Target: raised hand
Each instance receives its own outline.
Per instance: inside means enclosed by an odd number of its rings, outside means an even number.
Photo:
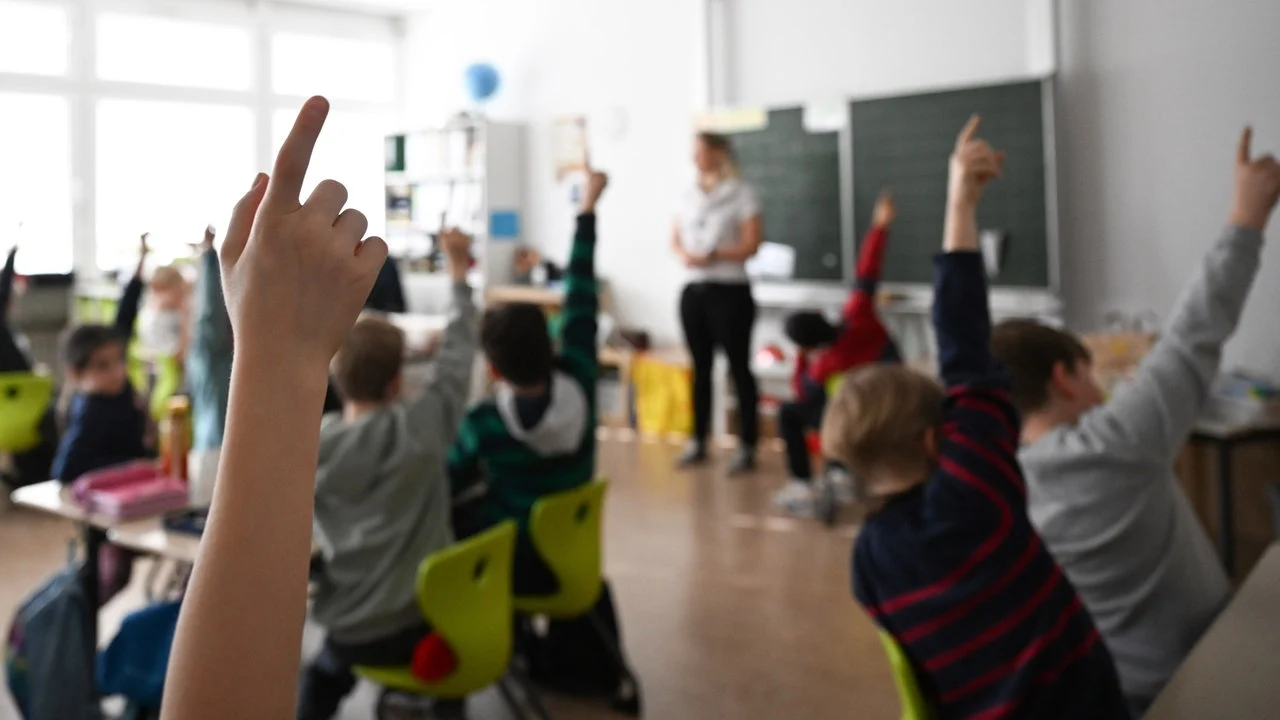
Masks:
[[[877,200],[873,210],[873,225],[877,227],[884,228],[891,226],[896,218],[896,205],[893,199],[892,192],[886,189],[882,191]]]
[[[605,173],[596,171],[589,168],[587,172],[587,180],[584,188],[582,205],[580,210],[581,214],[593,213],[597,203],[608,184],[608,177]]]
[[[299,195],[317,139],[330,108],[327,100],[315,96],[305,103],[278,154],[271,177],[259,173],[248,193],[237,203],[221,249],[222,274],[239,356],[249,362],[284,362],[305,370],[324,371],[351,328],[387,255],[387,247],[379,237],[361,240],[368,226],[365,216],[353,209],[342,210],[349,194],[343,185],[333,180],[322,181],[303,204]]]
[[[1234,199],[1229,221],[1232,226],[1264,230],[1280,196],[1280,164],[1273,155],[1267,154],[1255,159],[1251,158],[1252,129],[1246,126],[1240,138],[1236,157]]]
[[[464,282],[471,263],[471,255],[472,237],[456,228],[450,228],[440,234],[439,241],[444,254],[447,258],[449,270],[453,279],[458,282]]]
[[[948,197],[949,204],[976,207],[985,188],[990,181],[1001,176],[1006,153],[994,149],[988,142],[977,137],[981,117],[973,115],[960,133],[950,159]]]
[[[216,230],[212,225],[208,225],[205,230],[202,241],[199,248],[202,252],[208,251],[213,249],[214,240],[216,235]]]

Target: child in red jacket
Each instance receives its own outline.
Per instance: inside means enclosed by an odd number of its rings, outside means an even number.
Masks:
[[[859,257],[854,288],[844,308],[842,326],[832,326],[820,312],[807,311],[793,314],[786,320],[785,333],[800,348],[792,382],[794,400],[781,405],[778,418],[781,434],[785,442],[790,481],[773,496],[777,506],[793,514],[807,516],[814,515],[816,498],[806,433],[820,426],[827,400],[826,385],[830,379],[861,365],[877,362],[899,362],[899,352],[877,314],[876,292],[888,232],[897,211],[891,196],[887,191],[880,195],[874,209],[872,226],[863,241]]]

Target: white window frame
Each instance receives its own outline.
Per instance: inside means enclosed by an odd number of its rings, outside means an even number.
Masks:
[[[74,271],[79,278],[93,278],[102,275],[96,260],[96,112],[98,101],[105,98],[236,105],[250,108],[255,118],[255,164],[268,170],[273,160],[272,118],[276,110],[298,108],[307,97],[273,93],[270,42],[274,31],[309,32],[345,37],[387,40],[395,48],[395,95],[390,103],[369,103],[330,98],[335,112],[379,112],[394,116],[402,114],[404,93],[404,24],[399,16],[303,7],[294,3],[248,2],[230,0],[37,0],[41,4],[63,6],[67,12],[70,31],[68,73],[60,77],[0,71],[0,91],[61,96],[68,100],[71,114],[72,206],[73,218],[72,255]],[[97,20],[99,13],[119,11],[179,19],[244,25],[253,35],[253,81],[248,91],[236,91],[103,80],[96,76]]]

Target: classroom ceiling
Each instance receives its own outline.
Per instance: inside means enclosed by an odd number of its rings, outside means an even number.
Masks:
[[[305,4],[337,8],[383,12],[405,13],[424,9],[431,4],[431,0],[302,0]]]

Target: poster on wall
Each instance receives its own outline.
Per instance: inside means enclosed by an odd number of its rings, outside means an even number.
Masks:
[[[552,120],[552,148],[557,182],[561,182],[573,174],[586,170],[589,157],[586,116],[566,116]]]

